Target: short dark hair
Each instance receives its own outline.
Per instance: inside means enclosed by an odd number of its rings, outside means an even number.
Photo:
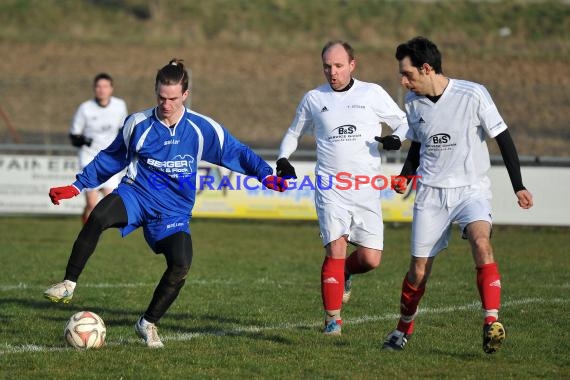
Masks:
[[[113,80],[111,76],[107,73],[103,72],[98,74],[94,77],[93,84],[94,88],[100,80],[105,80],[109,81],[113,86]]]
[[[348,55],[350,61],[354,60],[354,50],[351,45],[347,42],[342,40],[332,40],[328,42],[324,45],[324,46],[321,53],[321,58],[322,58],[327,50],[333,46],[338,44],[342,46],[345,50]]]
[[[189,77],[188,73],[183,64],[183,60],[179,59],[173,58],[170,62],[158,71],[156,76],[155,85],[155,89],[157,89],[159,84],[167,85],[171,85],[182,84],[182,92],[184,92],[188,89],[189,85]]]
[[[401,44],[397,47],[395,56],[398,61],[400,61],[406,57],[409,57],[411,62],[414,67],[420,68],[424,63],[428,63],[438,75],[442,73],[442,56],[435,43],[424,37],[419,36]]]

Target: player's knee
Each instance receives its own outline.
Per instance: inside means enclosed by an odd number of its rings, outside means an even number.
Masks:
[[[381,261],[381,255],[377,253],[365,256],[365,265],[371,270],[375,269],[376,268],[380,265]]]
[[[429,275],[425,268],[419,267],[415,267],[411,268],[408,272],[407,277],[409,283],[416,288],[418,288],[425,284]]]
[[[189,271],[190,267],[189,265],[187,266],[173,266],[168,268],[166,278],[167,282],[172,286],[179,286],[181,287],[184,283]]]
[[[89,228],[92,232],[101,232],[105,229],[106,221],[106,215],[99,209],[96,208],[91,210],[87,219],[85,223],[85,228]]]
[[[346,257],[347,239],[345,235],[341,237],[332,241],[325,246],[326,255],[333,258],[337,259],[341,259]]]
[[[471,242],[472,248],[475,254],[479,256],[486,256],[490,254],[491,254],[491,250],[490,239],[485,236],[481,236],[483,237],[478,237],[474,238]]]

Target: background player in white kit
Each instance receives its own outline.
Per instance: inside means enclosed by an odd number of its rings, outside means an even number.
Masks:
[[[123,100],[113,96],[113,79],[108,73],[101,73],[96,75],[93,81],[94,98],[83,102],[78,108],[74,116],[69,134],[72,144],[80,149],[78,153],[80,169],[88,165],[101,150],[106,148],[115,138],[128,114],[126,104]],[[84,223],[99,200],[99,189],[105,196],[117,187],[124,173],[115,175],[97,189],[92,189],[85,192],[86,198],[86,204],[82,218]]]
[[[436,255],[447,247],[452,223],[458,223],[465,238],[469,240],[477,272],[477,284],[481,299],[484,314],[483,337],[483,350],[487,353],[493,353],[500,347],[505,337],[504,326],[498,321],[501,287],[500,276],[490,242],[492,224],[490,183],[487,173],[490,167],[490,160],[485,138],[490,137],[497,141],[520,207],[528,210],[533,204],[532,195],[523,186],[517,152],[506,125],[486,89],[481,84],[449,78],[443,75],[441,64],[441,54],[434,43],[422,37],[417,37],[398,46],[396,52],[402,84],[411,91],[406,95],[405,106],[410,128],[406,136],[412,141],[401,175],[406,176],[416,173],[419,178],[413,213],[410,266],[402,285],[400,319],[397,328],[387,336],[383,348],[394,350],[403,349],[414,330],[414,320]],[[406,181],[398,181],[395,187],[400,194],[405,191]]]
[[[340,336],[342,320],[340,313],[343,300],[348,301],[351,286],[350,275],[367,272],[379,266],[383,247],[383,223],[380,202],[380,192],[370,184],[360,185],[358,189],[340,190],[335,187],[335,177],[340,171],[371,178],[381,173],[381,160],[375,136],[381,134],[381,121],[393,128],[393,135],[377,138],[387,150],[399,150],[408,128],[405,114],[385,91],[377,84],[363,82],[353,78],[352,73],[356,65],[352,47],[344,41],[331,41],[325,45],[321,53],[324,74],[328,82],[306,93],[299,105],[295,117],[282,142],[277,167],[278,176],[296,178],[296,173],[288,159],[297,147],[299,138],[307,132],[315,135],[317,147],[316,186],[315,203],[319,221],[321,236],[326,252],[321,274],[321,287],[325,316],[324,334]],[[347,242],[357,245],[357,249],[347,258]]]

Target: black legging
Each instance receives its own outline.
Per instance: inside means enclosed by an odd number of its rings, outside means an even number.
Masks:
[[[156,252],[164,254],[167,264],[167,268],[162,277],[154,292],[153,297],[147,309],[144,314],[144,318],[149,322],[156,323],[165,313],[177,297],[181,289],[184,284],[191,265],[193,253],[191,236],[185,232],[177,232],[172,235],[160,240],[156,244]]]
[[[164,254],[167,264],[167,268],[155,290],[153,297],[144,315],[145,320],[155,323],[161,318],[177,297],[184,283],[192,261],[193,254],[191,236],[185,232],[178,232],[156,242],[155,252]],[[76,282],[97,245],[102,232],[108,228],[125,226],[128,221],[127,213],[123,200],[119,195],[112,193],[101,200],[94,209],[79,234],[74,244],[66,269],[65,279]]]
[[[127,212],[122,199],[119,195],[112,193],[102,199],[94,208],[79,234],[74,244],[66,269],[65,279],[76,282],[84,268],[87,261],[94,251],[101,235],[103,231],[111,227],[118,227],[125,226],[128,222]]]

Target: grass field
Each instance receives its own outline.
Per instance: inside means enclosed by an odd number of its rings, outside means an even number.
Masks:
[[[132,326],[147,304],[164,268],[163,258],[150,253],[139,230],[123,240],[115,230],[106,232],[80,280],[74,299],[70,305],[52,304],[42,298],[44,288],[61,279],[71,245],[81,225],[77,218],[41,218],[1,217],[0,228],[0,379],[43,378],[47,379],[254,378],[541,378],[570,378],[568,311],[570,234],[567,229],[496,228],[493,239],[503,278],[503,309],[501,315],[507,329],[507,339],[500,353],[486,356],[481,349],[481,319],[474,271],[467,244],[455,232],[449,249],[438,258],[417,322],[416,334],[403,353],[390,353],[379,350],[383,336],[395,326],[400,284],[408,262],[409,226],[387,227],[385,253],[380,270],[355,278],[352,301],[342,310],[345,322],[342,338],[323,337],[320,331],[322,321],[319,278],[322,255],[316,223],[193,220],[194,261],[190,276],[180,296],[158,327],[166,346],[163,350],[148,350],[135,336]],[[68,317],[81,309],[97,312],[107,323],[107,347],[80,353],[64,346],[62,331]]]

